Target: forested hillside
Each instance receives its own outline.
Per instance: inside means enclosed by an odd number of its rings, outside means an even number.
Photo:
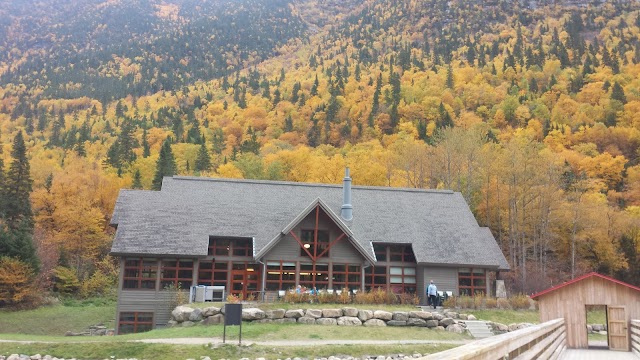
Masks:
[[[525,8],[510,1],[379,0],[355,1],[304,0],[168,1],[83,1],[70,3],[48,0],[35,5],[0,4],[0,125],[5,165],[10,163],[13,140],[21,131],[25,136],[33,181],[34,242],[41,260],[41,276],[66,271],[79,278],[76,286],[90,293],[112,277],[114,269],[107,257],[111,237],[108,223],[119,188],[159,188],[161,176],[172,174],[340,183],[345,165],[351,167],[354,184],[449,189],[463,193],[481,225],[490,227],[514,269],[509,275],[512,291],[532,292],[594,269],[638,285],[640,280],[640,7],[637,2],[617,1],[576,6],[529,2]]]

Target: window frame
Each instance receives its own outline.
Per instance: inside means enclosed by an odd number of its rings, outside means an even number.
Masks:
[[[458,268],[458,291],[459,295],[463,296],[464,295],[473,297],[477,295],[482,295],[487,293],[487,273],[486,269],[482,268]],[[470,285],[461,285],[461,280],[469,280]],[[483,285],[475,285],[475,280],[482,280]],[[468,273],[470,275],[460,275],[464,273],[464,274]],[[481,273],[475,271],[482,271]],[[469,270],[464,272],[463,270]]]
[[[149,291],[157,291],[157,282],[159,271],[158,264],[158,260],[154,258],[125,258],[123,266],[123,275],[122,290]],[[127,270],[136,270],[137,272],[136,276],[127,276]],[[153,287],[144,287],[141,285],[145,282],[153,282]],[[127,287],[127,282],[131,281],[135,281],[136,283],[135,287]],[[127,261],[135,261],[139,262],[135,266],[127,265]],[[145,266],[145,262],[153,262],[154,266]],[[144,277],[143,275],[149,273],[153,274],[153,277]]]
[[[124,334],[128,334],[148,331],[153,330],[154,326],[154,320],[155,316],[154,312],[147,312],[129,311],[119,312],[118,331],[118,335]],[[122,325],[133,325],[133,332],[122,332]],[[126,321],[122,320],[124,314],[132,314],[135,319],[132,321]],[[140,321],[139,318],[141,314],[150,315],[151,320],[147,321]],[[148,330],[138,331],[139,325],[150,325],[150,328]]]
[[[179,285],[182,290],[189,289],[193,284],[193,273],[195,266],[195,259],[181,259],[162,259],[160,269],[160,284],[162,289],[172,285],[177,289]],[[191,270],[191,275],[189,278],[180,276],[180,271]],[[165,275],[165,270],[175,271],[175,275],[171,277]],[[175,261],[177,265],[173,266],[166,266],[165,262]],[[190,267],[181,265],[182,262],[192,262]],[[182,283],[187,283],[186,286]]]

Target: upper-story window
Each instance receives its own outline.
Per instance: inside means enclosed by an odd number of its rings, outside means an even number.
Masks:
[[[210,237],[209,244],[208,255],[216,257],[227,256],[253,256],[253,244],[252,239],[237,239]]]
[[[374,243],[373,246],[376,257],[378,263],[383,262],[394,262],[415,263],[416,261],[412,248],[411,244],[386,244]]]
[[[170,286],[179,287],[182,289],[188,289],[191,287],[193,279],[193,271],[194,261],[190,259],[171,259],[171,260],[162,260],[161,279],[161,287],[165,288]]]
[[[322,257],[328,257],[330,252],[327,250],[329,246],[329,231],[325,230],[317,230],[317,242],[315,237],[316,235],[316,230],[301,230],[301,234],[300,239],[303,244],[303,248],[300,249],[300,256],[309,256],[305,250],[306,249],[313,257],[318,257],[322,254]]]
[[[124,264],[123,289],[141,289],[154,290],[156,287],[157,269],[158,267],[157,260],[153,259],[135,258],[126,258]]]

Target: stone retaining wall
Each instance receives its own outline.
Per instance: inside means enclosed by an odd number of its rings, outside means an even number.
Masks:
[[[464,320],[476,320],[475,316],[448,311],[440,312],[412,311],[397,311],[391,312],[380,310],[363,310],[350,307],[341,308],[315,309],[296,309],[288,310],[280,309],[264,311],[257,308],[246,308],[242,310],[242,321],[262,323],[292,323],[339,326],[404,326],[423,327],[438,330],[444,330],[456,333],[463,333],[467,330]],[[224,308],[210,307],[201,309],[184,306],[178,306],[172,312],[168,326],[173,327],[179,326],[188,327],[198,324],[207,325],[224,324]],[[495,323],[489,323],[499,333],[513,331],[531,325],[529,324],[515,324],[507,325]]]

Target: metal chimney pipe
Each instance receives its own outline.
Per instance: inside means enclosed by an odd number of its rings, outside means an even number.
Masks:
[[[352,211],[353,208],[351,202],[351,184],[352,180],[350,176],[350,172],[348,166],[345,170],[345,176],[343,180],[343,204],[341,208],[341,216],[344,220],[348,221],[352,220],[353,216]]]

